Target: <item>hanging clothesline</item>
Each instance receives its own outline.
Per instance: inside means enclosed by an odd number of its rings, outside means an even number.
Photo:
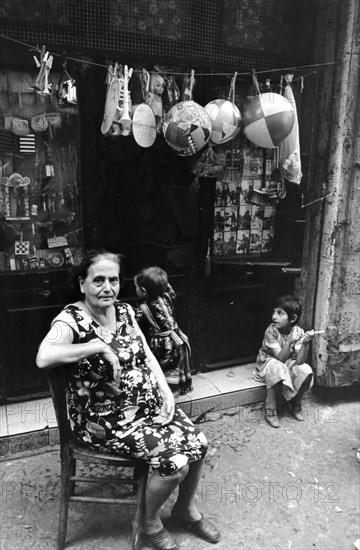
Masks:
[[[311,64],[296,66],[283,67],[275,69],[269,69],[256,71],[257,75],[262,74],[277,73],[302,69],[312,69],[334,65],[341,63],[346,63],[350,61],[346,61],[340,62],[336,61],[323,63]],[[98,63],[84,59],[75,58],[70,56],[64,55],[64,53],[48,52],[53,56],[83,64],[86,64],[103,68],[108,69],[108,65]],[[0,33],[0,37],[10,41],[12,41],[26,47],[31,51],[41,52],[41,48],[21,41]],[[234,73],[228,73],[214,72],[208,73],[197,73],[197,76],[223,76],[232,77]],[[237,76],[252,76],[254,70],[250,70],[245,72],[237,72]],[[178,75],[185,76],[183,72],[178,73],[173,71],[162,70],[161,73],[166,74]],[[301,78],[305,78],[316,73],[314,70],[293,80],[295,81]],[[142,69],[134,69],[134,72],[142,73]],[[249,81],[241,80],[245,83]]]

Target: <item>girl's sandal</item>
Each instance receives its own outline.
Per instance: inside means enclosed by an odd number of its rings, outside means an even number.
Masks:
[[[292,415],[296,420],[300,421],[304,421],[304,417],[302,413],[302,409],[301,404],[291,403],[290,404],[290,410]]]
[[[280,424],[279,422],[279,418],[277,412],[277,410],[273,408],[265,407],[265,419],[269,424],[271,426],[274,428],[279,428]]]

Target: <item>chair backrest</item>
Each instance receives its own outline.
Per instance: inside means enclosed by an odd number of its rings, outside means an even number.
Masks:
[[[68,443],[72,436],[72,435],[68,413],[66,393],[66,383],[64,375],[63,368],[59,367],[53,369],[49,369],[46,373],[57,420],[60,439],[60,445],[62,448],[64,444]]]

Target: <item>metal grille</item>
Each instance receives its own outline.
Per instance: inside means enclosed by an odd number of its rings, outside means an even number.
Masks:
[[[311,62],[315,18],[307,7],[316,4],[316,0],[294,0],[290,5],[298,7],[298,11],[290,12],[283,0],[37,0],[3,0],[0,12],[0,25],[1,33],[31,44],[58,45],[60,50],[97,53],[99,57],[107,52],[123,57],[124,55],[156,59],[160,62],[171,59],[178,64],[190,63],[194,66],[212,66],[218,68],[222,66],[265,68],[279,67],[282,63],[300,64]]]

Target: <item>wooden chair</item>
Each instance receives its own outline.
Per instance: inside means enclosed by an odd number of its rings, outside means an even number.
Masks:
[[[60,506],[57,545],[58,550],[64,550],[66,537],[69,502],[82,502],[86,503],[95,502],[102,503],[132,505],[136,507],[132,523],[132,549],[137,550],[140,544],[139,529],[141,523],[145,500],[145,494],[148,472],[148,466],[145,462],[138,459],[122,458],[114,454],[102,453],[85,446],[75,440],[71,432],[67,409],[65,382],[62,369],[56,368],[46,372],[56,415],[60,438],[60,459],[61,463],[60,484]],[[115,498],[95,496],[84,496],[77,486],[77,482],[90,483],[99,483],[103,485],[107,483],[116,483],[122,485],[132,485],[132,492],[122,498]],[[121,477],[94,477],[93,475],[83,476],[76,475],[76,465],[78,460],[87,463],[93,463],[117,467],[133,469],[133,474],[131,478]]]

